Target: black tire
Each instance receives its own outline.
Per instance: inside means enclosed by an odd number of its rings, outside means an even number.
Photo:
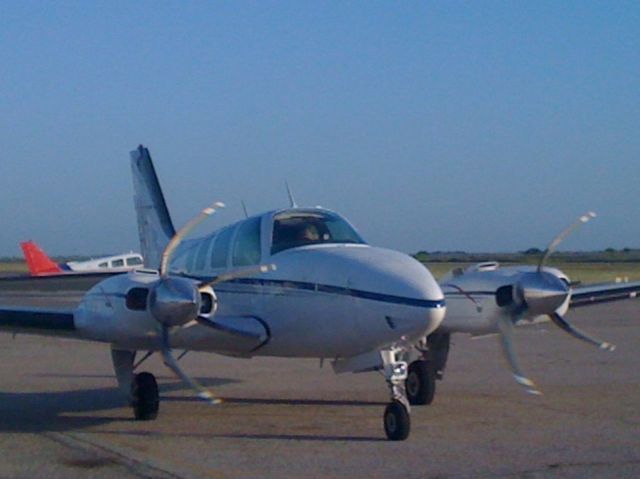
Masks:
[[[132,384],[132,389],[131,393],[132,399],[132,406],[136,420],[153,420],[157,418],[159,407],[159,394],[157,382],[153,374],[147,372],[143,372],[135,375]]]
[[[400,402],[394,399],[386,408],[384,414],[384,428],[388,439],[394,441],[406,440],[410,432],[410,416],[405,406]]]
[[[409,365],[407,378],[405,381],[405,387],[408,400],[411,405],[424,405],[431,404],[435,396],[436,388],[436,377],[433,365],[430,361],[419,360],[413,362]]]

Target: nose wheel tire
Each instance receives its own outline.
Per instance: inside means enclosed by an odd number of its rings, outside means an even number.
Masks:
[[[396,441],[404,440],[409,436],[410,430],[410,416],[405,406],[400,401],[394,400],[386,407],[384,414],[384,426],[386,435],[389,440]]]
[[[436,384],[436,378],[434,368],[432,363],[424,360],[413,361],[409,366],[407,378],[405,381],[405,387],[408,400],[411,405],[424,405],[431,404],[435,396]]]
[[[131,389],[132,406],[136,420],[153,420],[157,418],[159,407],[159,394],[157,382],[153,374],[146,372],[142,372],[134,376]]]

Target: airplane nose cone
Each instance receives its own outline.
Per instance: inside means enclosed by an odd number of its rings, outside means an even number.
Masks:
[[[445,311],[444,295],[429,270],[413,258],[405,254],[391,250],[370,247],[359,249],[353,253],[352,260],[355,264],[346,274],[352,287],[360,291],[363,298],[372,299],[377,302],[368,306],[377,314],[384,317],[386,324],[390,329],[390,335],[401,336],[411,339],[422,337],[435,330],[444,319]]]
[[[542,271],[541,272],[529,273],[525,274],[518,283],[518,289],[519,293],[526,304],[530,312],[536,315],[547,314],[551,314],[557,310],[565,301],[569,293],[569,288],[566,283],[552,274]]]
[[[278,265],[278,269],[270,275],[283,277],[296,276],[301,279],[301,284],[312,285],[318,293],[333,294],[352,301],[352,318],[359,324],[358,333],[360,341],[369,345],[376,341],[379,346],[397,341],[404,337],[410,339],[422,337],[436,329],[444,318],[445,310],[444,296],[439,286],[427,268],[410,256],[393,250],[361,245],[320,245],[290,250],[279,254],[274,260]]]

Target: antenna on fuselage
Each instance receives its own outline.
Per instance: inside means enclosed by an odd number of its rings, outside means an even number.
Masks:
[[[249,216],[246,205],[244,201],[245,200],[241,200],[242,207],[245,215],[245,218],[248,218]]]
[[[298,206],[294,198],[288,183],[285,179],[285,185],[286,187],[291,208],[297,208]]]

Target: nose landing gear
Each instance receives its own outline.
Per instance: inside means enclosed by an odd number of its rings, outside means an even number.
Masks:
[[[403,361],[397,361],[397,355],[403,351],[397,348],[392,348],[380,352],[383,363],[383,370],[391,395],[391,401],[386,408],[383,417],[384,428],[388,439],[393,441],[404,440],[409,436],[411,424],[410,421],[410,405],[406,395],[405,384],[407,377],[407,363]]]

